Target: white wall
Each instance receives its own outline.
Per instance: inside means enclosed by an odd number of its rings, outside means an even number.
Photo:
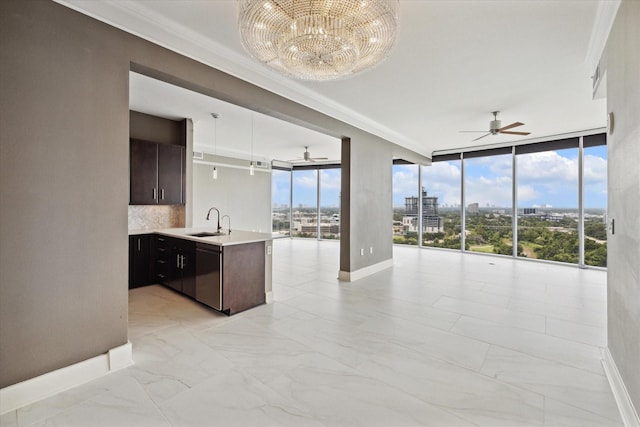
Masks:
[[[607,110],[614,113],[614,131],[608,138],[609,159],[608,194],[609,214],[615,221],[615,233],[608,236],[608,346],[636,410],[640,410],[640,188],[640,81],[640,1],[626,0],[621,3],[601,64],[606,67],[607,79]]]
[[[193,165],[193,227],[216,227],[215,214],[209,222],[205,220],[208,210],[212,207],[218,208],[222,214],[231,216],[231,229],[271,233],[271,172],[256,168],[255,175],[251,176],[248,170],[249,161],[222,157],[215,157],[218,173],[218,179],[214,180],[212,176],[213,165],[209,164],[203,164],[196,161]],[[205,161],[210,162],[215,158],[205,153]],[[227,229],[227,219],[221,224]]]

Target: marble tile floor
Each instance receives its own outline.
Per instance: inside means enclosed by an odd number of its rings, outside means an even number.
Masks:
[[[601,364],[600,348],[606,345],[606,272],[473,254],[395,246],[393,268],[352,283],[337,282],[339,247],[337,241],[275,240],[273,275],[274,302],[228,318],[158,285],[130,290],[129,337],[133,344],[135,365],[5,415],[0,420],[2,426],[522,426],[623,426]]]

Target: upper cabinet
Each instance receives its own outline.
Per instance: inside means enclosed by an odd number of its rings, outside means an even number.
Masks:
[[[178,146],[174,145],[158,144],[158,172],[159,204],[185,204],[184,194],[185,170],[185,147]]]
[[[185,148],[175,145],[159,144],[146,141],[130,140],[130,205],[145,205],[162,204],[167,205],[184,204],[184,176]]]
[[[130,205],[176,205],[185,203],[186,121],[174,121],[131,111],[130,119]]]

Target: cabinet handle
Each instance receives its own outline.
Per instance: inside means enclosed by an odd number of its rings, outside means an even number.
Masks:
[[[156,200],[157,198],[157,189],[155,188],[153,188],[153,199]]]
[[[180,268],[180,259],[181,257],[178,253],[177,258],[177,268]]]
[[[141,238],[138,238],[137,241],[138,250],[140,253],[141,249]]]
[[[184,269],[184,257],[185,259],[184,255],[181,255],[181,264],[180,268],[183,269]]]
[[[164,188],[160,190],[161,192],[161,200],[164,200],[165,198],[165,192]]]

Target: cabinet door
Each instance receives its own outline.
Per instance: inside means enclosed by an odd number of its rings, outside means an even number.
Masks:
[[[158,203],[167,205],[180,204],[184,204],[183,189],[183,180],[184,158],[185,148],[181,146],[164,144],[158,144],[158,184],[159,188]]]
[[[157,144],[144,141],[130,140],[130,205],[143,205],[156,204],[158,195],[158,167]]]
[[[182,241],[182,263],[181,267],[182,271],[182,292],[187,295],[195,299],[196,296],[195,282],[196,268],[196,260],[195,243],[190,241]]]
[[[138,235],[136,236],[130,236],[130,277],[129,288],[134,288],[147,285],[150,283],[150,257],[149,246],[150,237],[147,235]]]
[[[170,277],[171,255],[171,248],[169,238],[162,236],[157,236],[155,240],[155,279],[157,283],[168,286]]]
[[[177,239],[170,239],[171,244],[171,248],[169,258],[169,275],[167,285],[178,292],[182,292],[182,272],[181,267],[182,261],[181,257],[182,255],[182,251],[180,245],[180,241]]]

